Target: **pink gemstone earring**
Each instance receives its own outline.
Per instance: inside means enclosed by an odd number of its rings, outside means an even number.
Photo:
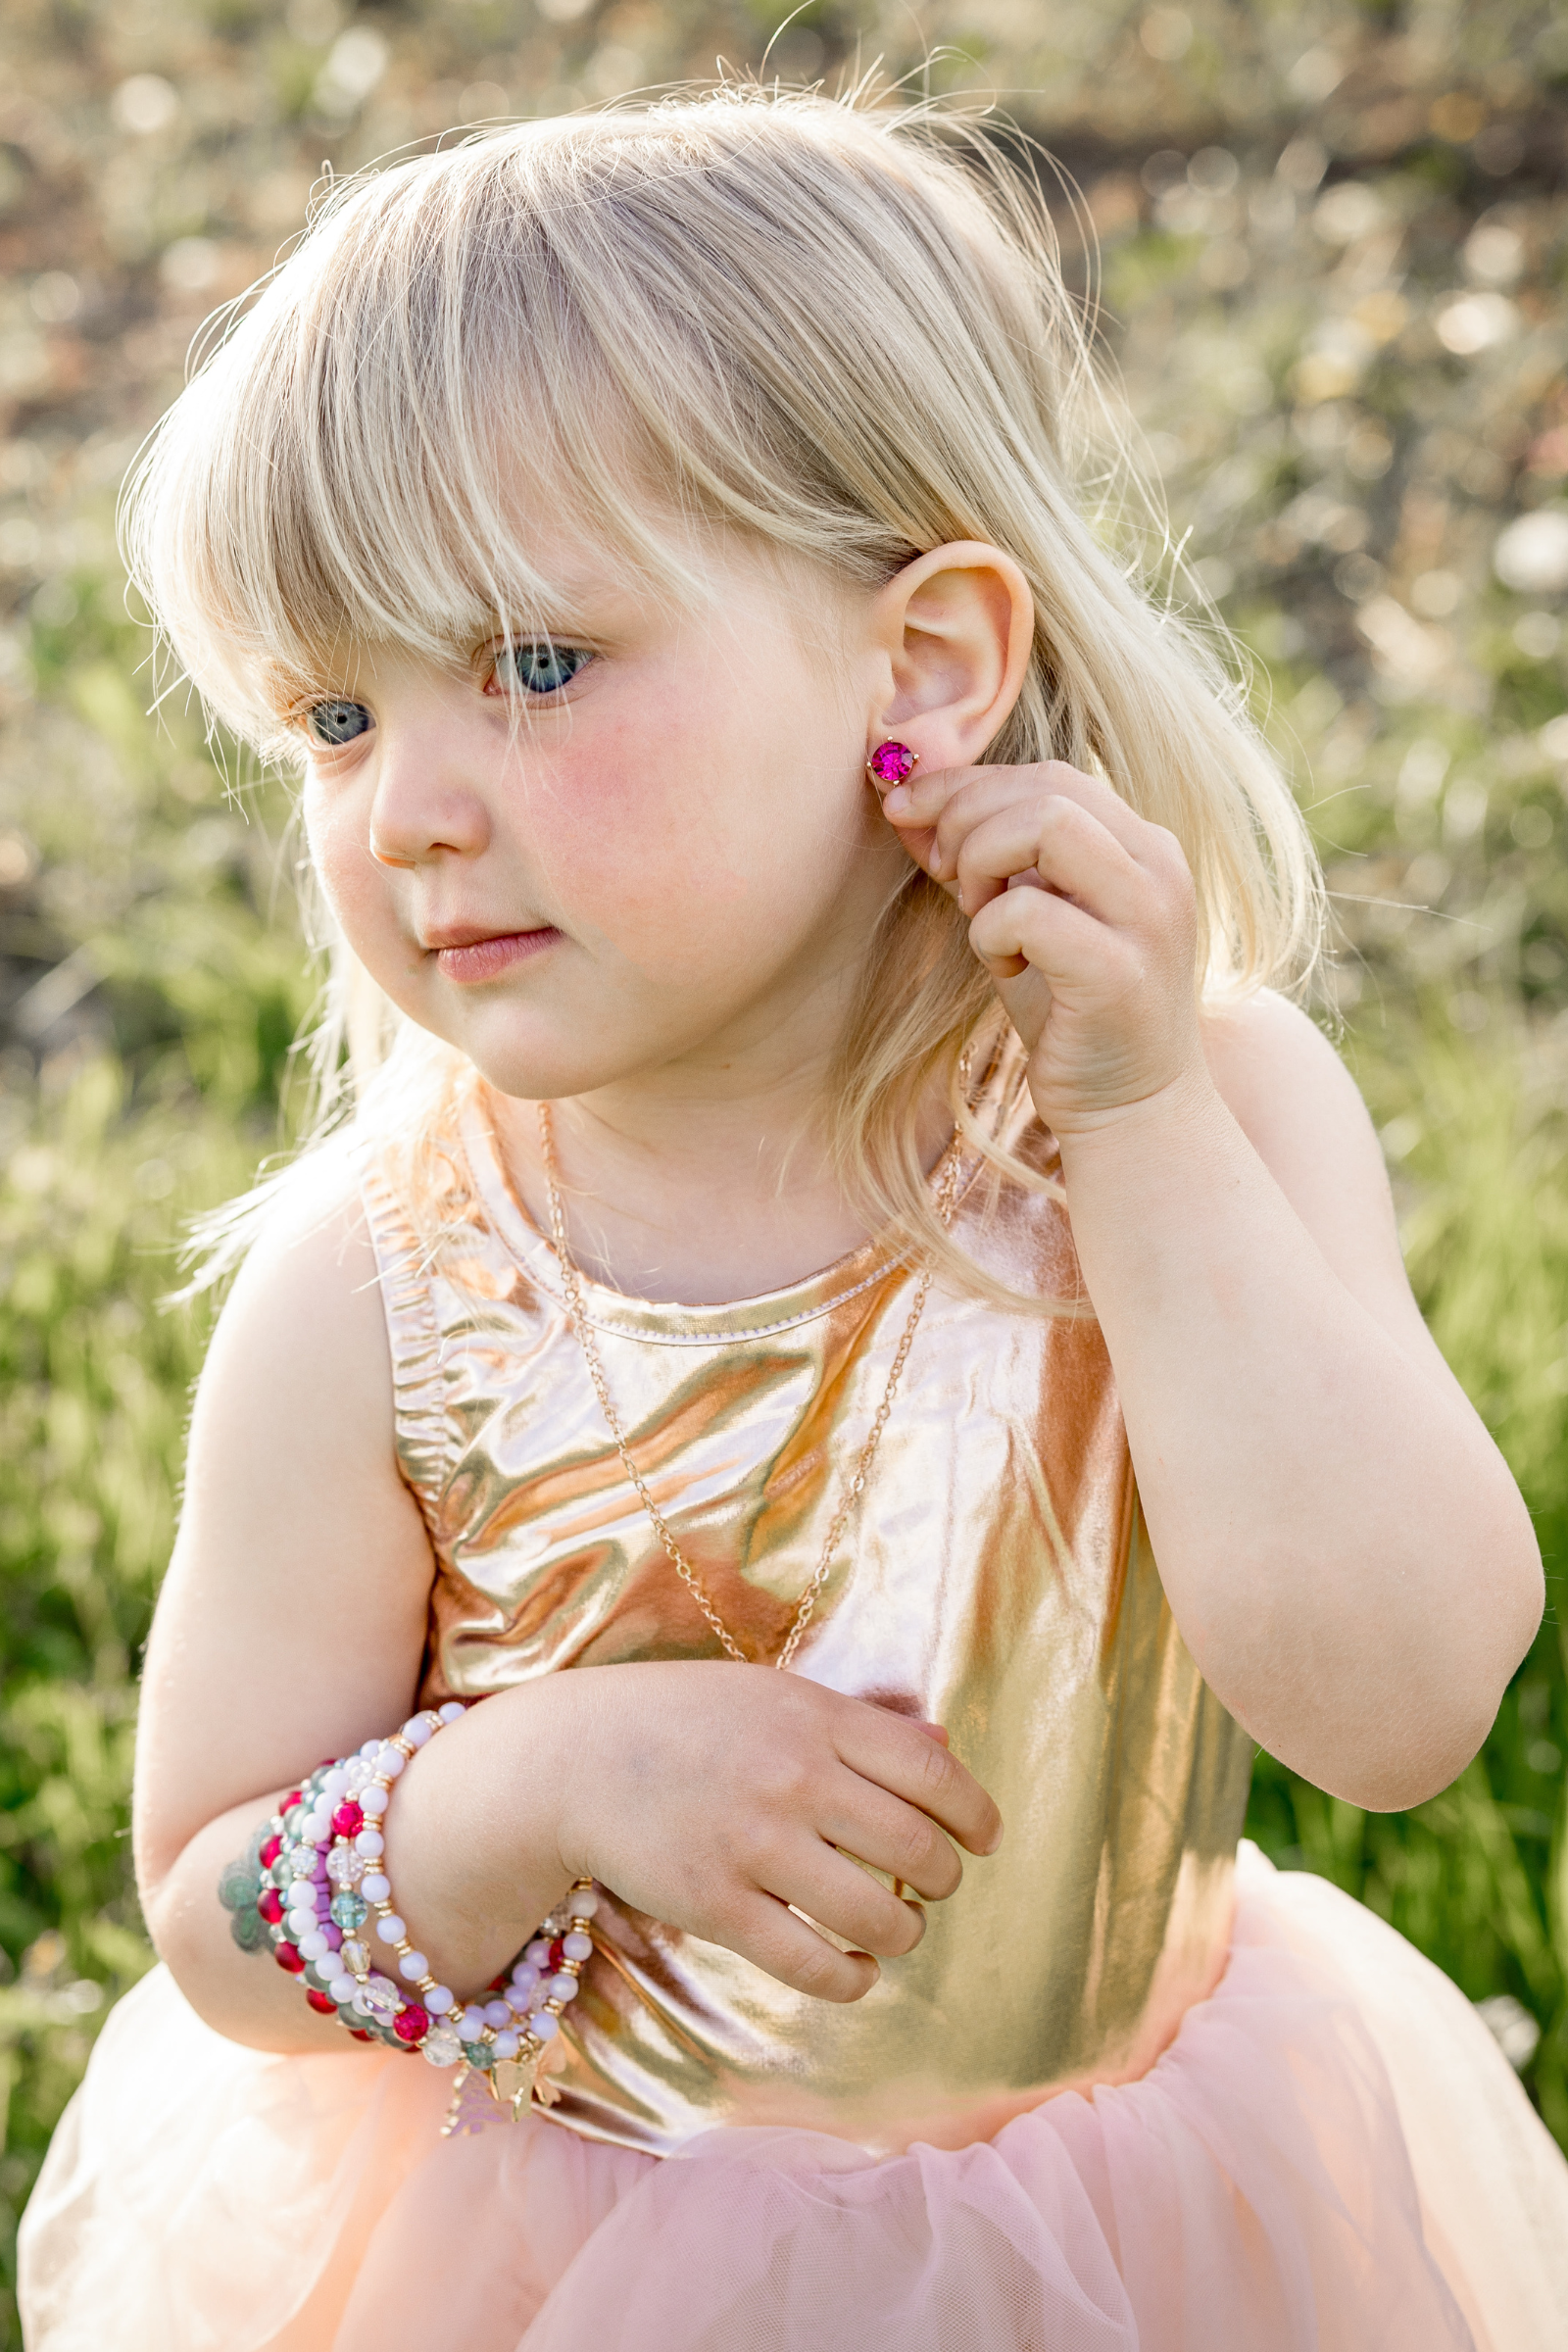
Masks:
[[[873,750],[866,763],[868,773],[876,784],[883,788],[905,783],[918,762],[919,755],[904,743],[889,739],[882,742]]]

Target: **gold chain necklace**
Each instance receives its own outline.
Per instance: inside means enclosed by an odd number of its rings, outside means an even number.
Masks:
[[[674,1569],[728,1656],[739,1663],[752,1662],[720,1617],[698,1575],[680,1549],[633,1457],[612,1399],[583,1302],[581,1279],[566,1239],[549,1103],[537,1105],[543,1166],[554,1245],[560,1265],[569,1319],[622,1464]],[[920,1272],[914,1298],[874,1420],[827,1535],[818,1563],[799,1602],[775,1665],[780,1671],[789,1668],[830,1573],[836,1547],[863,1489],[906,1365],[932,1281],[932,1268],[925,1264]],[[961,1148],[956,1130],[944,1152],[939,1173],[936,1206],[945,1229],[955,1206]],[[959,1084],[968,1076],[966,1054]]]

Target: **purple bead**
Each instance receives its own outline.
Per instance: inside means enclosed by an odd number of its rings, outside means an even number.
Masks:
[[[330,1849],[326,1847],[317,1849],[312,1875],[313,1879],[318,1883],[324,1882],[327,1876],[326,1865],[327,1853]]]
[[[343,1940],[343,1933],[336,1923],[327,1918],[323,1920],[320,1931],[326,1938],[330,1950],[335,1951],[340,1950]]]

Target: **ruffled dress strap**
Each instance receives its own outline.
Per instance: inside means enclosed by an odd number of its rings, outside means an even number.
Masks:
[[[453,1425],[448,1406],[444,1342],[432,1293],[432,1255],[436,1244],[419,1232],[378,1157],[367,1156],[360,1174],[361,1199],[377,1265],[392,1363],[397,1456],[403,1475],[429,1514],[454,1466]]]

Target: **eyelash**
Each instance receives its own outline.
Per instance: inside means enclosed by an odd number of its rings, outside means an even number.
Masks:
[[[529,699],[544,701],[562,693],[596,657],[587,649],[547,640],[517,640],[499,648],[491,674],[497,692],[505,695],[516,690]],[[318,748],[334,751],[361,737],[375,724],[365,705],[345,697],[328,697],[302,713],[303,726]],[[519,658],[533,658],[533,675],[517,674]],[[559,673],[542,684],[537,682],[540,669]],[[510,684],[503,673],[510,661],[514,674]],[[324,727],[346,727],[346,733],[324,733]]]

